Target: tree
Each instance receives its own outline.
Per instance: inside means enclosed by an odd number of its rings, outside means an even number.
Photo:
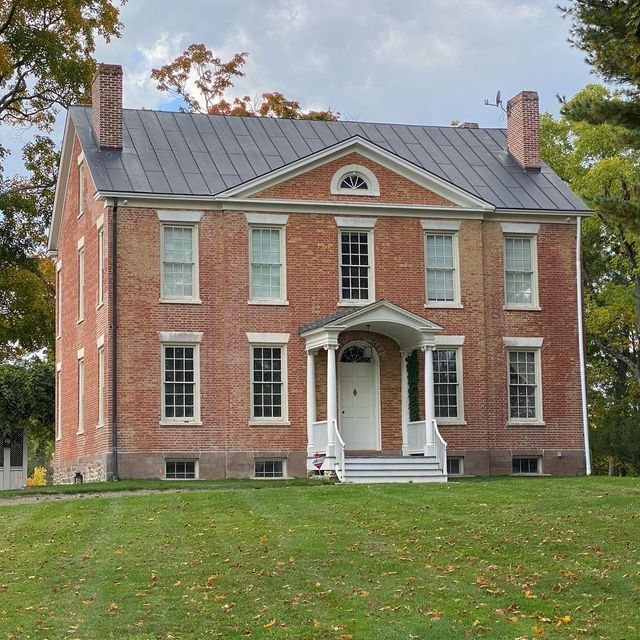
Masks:
[[[42,132],[23,148],[23,157],[28,176],[4,177],[1,162],[9,151],[0,145],[0,308],[0,359],[22,356],[26,352],[49,346],[53,338],[53,298],[52,271],[43,253],[44,241],[51,214],[59,155],[54,144],[47,135],[60,109],[87,98],[95,65],[93,57],[96,35],[108,39],[120,34],[119,10],[111,0],[0,0],[0,125],[34,126]]]
[[[55,402],[54,397],[54,363],[33,360],[27,363],[0,365],[0,435],[20,432],[24,427],[28,429],[30,456],[30,467],[39,466],[47,466],[52,452],[54,413]]]
[[[337,120],[340,114],[330,110],[322,111],[303,111],[298,101],[287,99],[282,93],[276,92],[263,93],[255,105],[249,96],[238,96],[228,99],[225,93],[234,87],[234,79],[245,76],[243,69],[248,53],[244,52],[235,54],[229,61],[224,62],[203,44],[191,44],[184,52],[170,63],[152,71],[151,76],[157,83],[157,88],[184,101],[185,106],[180,110],[211,115],[264,116],[294,119]]]
[[[585,296],[586,340],[590,391],[589,404],[593,448],[597,458],[607,457],[620,466],[628,465],[640,473],[640,232],[634,227],[624,223],[628,216],[629,201],[640,187],[640,151],[629,146],[625,128],[609,124],[592,124],[582,120],[572,121],[565,114],[555,121],[548,113],[541,118],[541,148],[544,159],[597,214],[584,221],[583,231]],[[573,101],[608,100],[611,91],[599,85],[588,85],[567,104],[567,113],[571,112]]]

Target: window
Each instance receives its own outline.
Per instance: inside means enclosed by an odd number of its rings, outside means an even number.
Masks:
[[[250,425],[272,424],[288,425],[287,352],[287,344],[291,336],[287,333],[246,333],[250,346]]]
[[[537,294],[536,271],[536,245],[535,236],[526,237],[522,236],[504,236],[505,285],[505,302],[507,307],[521,308],[536,307],[538,303]]]
[[[447,457],[447,475],[463,475],[463,457]]]
[[[84,209],[84,196],[85,174],[85,165],[83,161],[79,166],[79,185],[78,192],[79,196],[78,209],[78,217],[82,216]]]
[[[199,345],[179,343],[175,344],[162,344],[162,421],[169,423],[192,423],[199,420]]]
[[[56,366],[56,440],[61,440],[62,436],[62,386],[61,365],[59,362]]]
[[[78,415],[77,434],[80,435],[84,433],[84,389],[85,385],[84,366],[84,354],[78,357],[77,373],[78,375]]]
[[[541,422],[540,384],[539,350],[507,350],[509,383],[509,422]]]
[[[284,460],[262,460],[256,459],[255,462],[254,476],[257,478],[284,478]]]
[[[355,303],[369,302],[373,300],[372,255],[372,231],[353,230],[340,230],[340,302]]]
[[[199,294],[198,287],[198,272],[197,265],[198,259],[197,228],[194,224],[184,225],[163,224],[161,228],[162,259],[161,276],[161,299],[168,301],[198,301]]]
[[[459,418],[459,370],[458,362],[459,356],[459,349],[435,349],[433,353],[434,389],[435,412],[436,418]]]
[[[98,229],[98,307],[104,303],[104,267],[105,263],[104,256],[104,227],[100,226]]]
[[[450,306],[454,304],[459,304],[459,290],[457,270],[457,236],[453,234],[447,234],[425,233],[426,294],[427,304],[431,306]]]
[[[104,345],[100,344],[98,347],[98,419],[97,426],[104,426],[104,394],[105,372],[105,358]]]
[[[84,321],[84,301],[85,289],[84,287],[85,283],[84,238],[82,238],[78,245],[78,322]]]
[[[249,231],[250,235],[250,302],[282,302],[286,299],[285,288],[284,257],[284,229],[280,227],[251,227]]]
[[[180,460],[165,460],[165,479],[196,479],[196,461]]]
[[[512,474],[540,474],[540,457],[512,457]]]
[[[330,190],[332,195],[373,196],[380,196],[380,190],[378,181],[373,173],[367,168],[363,166],[354,164],[341,167],[333,176],[331,182]]]
[[[62,262],[59,260],[56,265],[56,337],[60,338],[62,334]]]

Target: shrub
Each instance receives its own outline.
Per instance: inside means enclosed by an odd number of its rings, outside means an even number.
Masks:
[[[43,486],[47,485],[47,469],[44,467],[36,467],[33,472],[33,473],[27,480],[27,486],[31,487],[38,486]]]

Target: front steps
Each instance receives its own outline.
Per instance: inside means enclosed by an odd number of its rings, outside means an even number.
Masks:
[[[347,456],[345,460],[345,467],[343,477],[343,482],[350,483],[412,483],[447,482],[447,477],[435,456],[391,456],[355,457]]]

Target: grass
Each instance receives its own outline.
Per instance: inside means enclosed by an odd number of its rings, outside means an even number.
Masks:
[[[337,486],[302,483],[298,486],[271,485],[257,491],[251,483],[211,483],[211,491],[94,497],[84,500],[54,500],[0,507],[0,638],[190,639],[194,638],[353,639],[568,638],[629,639],[640,637],[640,480],[625,478],[519,479],[511,478],[432,485]]]

